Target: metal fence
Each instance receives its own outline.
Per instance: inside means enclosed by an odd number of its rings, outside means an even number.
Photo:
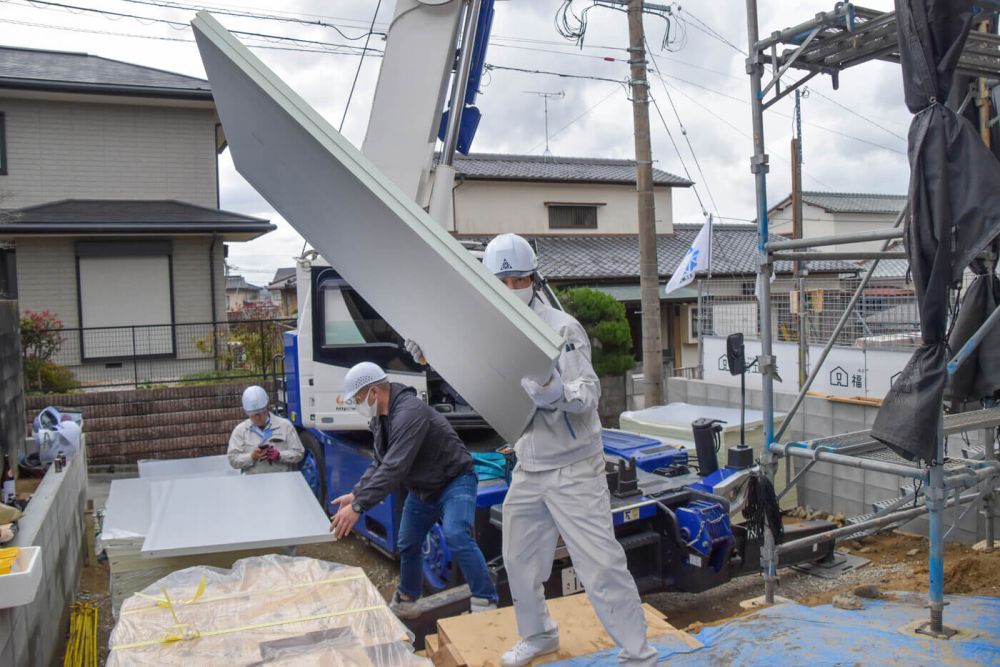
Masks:
[[[776,342],[797,342],[801,339],[812,345],[824,345],[829,339],[852,297],[859,280],[853,277],[843,278],[833,275],[810,275],[797,280],[789,276],[777,278],[771,285],[772,315],[772,329]],[[917,303],[912,287],[903,276],[874,282],[868,287],[835,342],[836,346],[868,349],[915,348],[921,341]],[[702,335],[726,336],[731,333],[741,332],[749,339],[758,339],[762,312],[755,296],[755,276],[744,279],[714,279],[704,281],[701,287],[700,330]]]
[[[59,391],[121,387],[145,388],[162,385],[232,379],[266,379],[271,376],[274,359],[283,352],[283,333],[296,327],[295,318],[217,322],[58,329],[36,332],[52,341],[54,350],[45,360],[26,352],[24,360],[26,388],[30,391]]]

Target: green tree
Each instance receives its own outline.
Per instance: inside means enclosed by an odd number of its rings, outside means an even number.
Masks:
[[[573,288],[560,291],[558,296],[564,308],[582,324],[591,340],[593,365],[598,376],[620,375],[635,366],[635,360],[632,350],[632,337],[624,305],[606,293],[589,288]]]

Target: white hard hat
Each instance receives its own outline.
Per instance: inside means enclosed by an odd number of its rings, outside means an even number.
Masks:
[[[519,235],[507,233],[496,236],[486,247],[483,262],[487,269],[498,277],[523,276],[531,275],[537,271],[537,259],[534,251],[528,242]]]
[[[360,390],[369,385],[386,380],[388,375],[377,365],[371,362],[361,362],[350,368],[345,376],[342,393],[344,400],[352,400]]]
[[[248,414],[256,412],[267,408],[269,401],[267,393],[262,387],[254,385],[249,387],[243,392],[242,399],[242,404],[244,411]]]

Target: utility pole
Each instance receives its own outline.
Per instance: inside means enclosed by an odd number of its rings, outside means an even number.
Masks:
[[[628,0],[630,84],[633,106],[640,261],[640,282],[642,319],[644,398],[646,407],[661,405],[663,401],[662,375],[663,371],[663,356],[661,338],[660,297],[653,190],[648,99],[649,86],[645,58],[643,18],[643,0]]]
[[[791,141],[793,238],[798,239],[803,237],[803,214],[801,164],[802,160],[800,90],[795,90],[795,135]],[[793,267],[793,273],[797,292],[798,324],[798,374],[799,388],[803,387],[808,377],[808,347],[806,281],[807,270],[803,262],[795,261]]]

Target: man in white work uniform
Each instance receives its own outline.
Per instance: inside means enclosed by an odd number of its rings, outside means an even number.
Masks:
[[[261,386],[249,386],[242,395],[242,406],[248,418],[236,426],[231,435],[227,452],[228,459],[232,467],[240,470],[245,474],[253,474],[295,471],[304,455],[304,449],[293,425],[289,421],[270,412],[267,392]]]
[[[573,317],[544,303],[537,295],[537,259],[528,241],[514,234],[503,234],[489,242],[482,262],[565,340],[554,373],[545,386],[526,378],[521,383],[538,408],[521,438],[513,445],[518,459],[503,507],[503,557],[515,610],[520,641],[502,656],[501,664],[507,667],[526,665],[537,657],[559,649],[558,629],[546,607],[542,584],[550,575],[558,536],[562,536],[578,576],[595,611],[610,636],[622,648],[618,661],[632,665],[655,665],[658,655],[646,639],[646,622],[635,583],[627,568],[624,550],[615,538],[605,471],[601,426],[597,410],[601,386],[591,363],[590,341],[582,325]]]

